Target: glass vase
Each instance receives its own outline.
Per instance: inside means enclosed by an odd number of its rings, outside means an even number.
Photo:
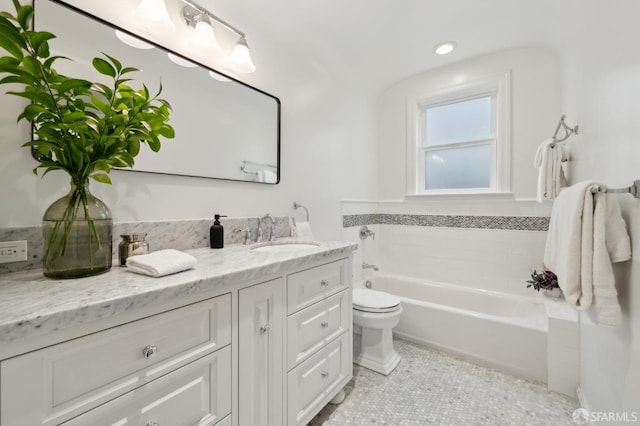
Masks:
[[[112,232],[113,222],[111,212],[105,204],[90,193],[88,180],[78,181],[72,179],[70,193],[54,202],[46,211],[43,218],[43,272],[46,277],[55,278],[75,278],[91,276],[106,272],[112,267]]]

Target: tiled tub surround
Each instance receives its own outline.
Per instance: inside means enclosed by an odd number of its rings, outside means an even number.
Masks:
[[[380,271],[357,271],[381,290],[406,298],[405,309],[399,325],[394,331],[401,336],[506,370],[527,378],[548,383],[548,388],[574,397],[577,380],[575,357],[563,356],[567,351],[561,342],[576,339],[575,321],[566,320],[561,324],[549,313],[546,297],[525,287],[531,268],[541,268],[549,218],[532,216],[459,216],[412,214],[381,214],[351,208],[344,217],[344,239],[359,243],[360,248],[353,258],[357,266],[364,262],[377,265]],[[452,291],[449,300],[436,301],[434,293],[421,297],[432,286]],[[483,303],[469,298],[474,295],[485,297],[495,309],[490,315],[477,315]],[[366,224],[375,234],[375,239],[359,240],[358,227]],[[536,307],[528,318],[524,318],[524,305]],[[413,284],[410,289],[405,283]]]
[[[220,250],[201,248],[186,251],[197,258],[198,262],[194,269],[159,278],[148,277],[130,272],[125,268],[115,267],[105,274],[80,279],[56,280],[44,278],[41,271],[26,271],[4,275],[0,281],[0,347],[5,347],[4,343],[35,335],[40,335],[68,327],[90,322],[169,301],[181,297],[191,296],[214,289],[221,292],[239,282],[244,282],[271,276],[287,269],[297,268],[342,255],[347,256],[357,247],[353,244],[338,242],[326,242],[316,247],[294,252],[255,252],[242,245],[232,245]]]
[[[112,250],[114,259],[118,257],[118,245],[121,240],[120,234],[147,234],[146,240],[149,244],[151,251],[169,248],[180,250],[185,250],[204,247],[209,247],[209,228],[213,223],[213,219],[198,219],[194,220],[132,222],[115,222],[113,230],[113,245]],[[26,240],[28,244],[28,260],[24,262],[16,262],[0,264],[0,274],[27,270],[38,269],[42,267],[42,229],[39,225],[28,227],[0,228],[0,241],[7,241]],[[252,241],[256,241],[257,233],[257,217],[249,218],[222,218],[221,223],[224,227],[224,237],[225,245],[243,243],[244,239],[244,231],[247,227],[251,230]],[[275,217],[274,233],[277,238],[287,237],[291,236],[290,220],[288,216]],[[266,239],[268,225],[263,224],[262,228]]]
[[[378,224],[387,225],[421,226],[428,227],[465,228],[486,229],[517,230],[526,231],[548,231],[549,217],[527,216],[505,216],[441,215],[395,214],[374,213],[372,214],[365,214],[343,215],[343,228],[367,225],[374,225]]]

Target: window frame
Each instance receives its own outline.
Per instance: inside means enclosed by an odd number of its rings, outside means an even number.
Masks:
[[[510,71],[501,74],[461,84],[450,86],[418,96],[408,96],[407,104],[407,196],[466,195],[510,194],[511,182],[511,164],[510,157],[511,147],[510,128],[511,124],[510,85]],[[490,143],[492,156],[489,188],[425,189],[425,153],[444,149],[487,144]],[[494,138],[426,147],[426,109],[479,98],[491,95],[493,137]]]

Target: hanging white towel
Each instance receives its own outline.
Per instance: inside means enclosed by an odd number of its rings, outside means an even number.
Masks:
[[[567,186],[567,183],[562,165],[562,161],[568,158],[568,151],[564,146],[555,143],[555,139],[551,138],[542,142],[538,147],[534,161],[534,167],[539,169],[538,175],[537,194],[537,201],[541,203],[547,200],[552,200],[556,198],[563,187]]]
[[[556,273],[558,281],[567,302],[579,310],[587,310],[593,303],[595,310],[596,322],[602,325],[615,326],[619,324],[621,316],[615,285],[615,279],[611,263],[630,259],[631,252],[629,237],[615,197],[609,194],[592,194],[591,189],[597,183],[588,181],[563,189],[554,202],[544,255],[544,262],[546,267]]]
[[[179,272],[193,268],[196,265],[197,261],[194,257],[186,253],[172,249],[166,249],[147,254],[128,257],[126,263],[128,270],[137,273],[155,277],[159,277]]]

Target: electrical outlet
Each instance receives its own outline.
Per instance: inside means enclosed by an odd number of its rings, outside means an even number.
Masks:
[[[0,263],[6,263],[22,261],[27,261],[27,241],[25,240],[18,241],[0,242]]]

